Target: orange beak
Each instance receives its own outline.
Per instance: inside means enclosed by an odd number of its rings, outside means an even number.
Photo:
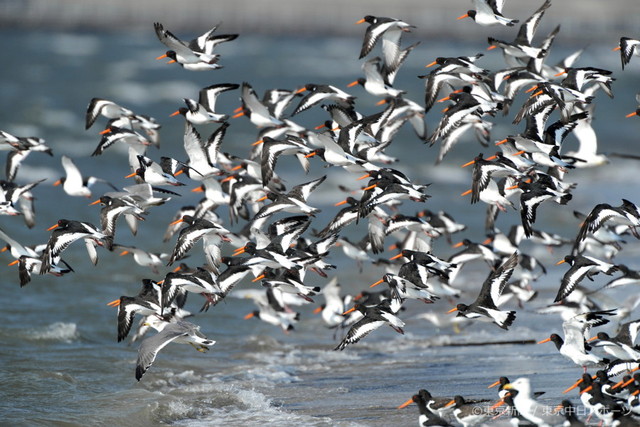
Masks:
[[[475,160],[471,160],[473,161],[470,161],[466,163],[461,166],[463,168],[471,165],[475,163]]]
[[[130,174],[126,176],[124,177],[126,178],[130,178],[136,175],[136,172],[134,172]]]
[[[355,306],[346,311],[341,314],[344,315],[350,314],[350,313],[355,311],[356,310]]]
[[[262,274],[258,276],[253,279],[252,278],[252,282],[256,282],[261,280],[265,278],[265,274]]]
[[[179,223],[183,222],[183,218],[181,218],[177,220],[172,222],[172,223],[169,224],[169,226],[175,225]]]
[[[470,189],[466,191],[462,193],[461,192],[461,196],[464,196],[468,195],[472,193],[472,189]],[[456,245],[455,247],[457,247]]]
[[[445,314],[450,314],[458,310],[457,307],[455,307],[453,308],[446,312],[448,313]]]
[[[579,394],[583,394],[588,392],[592,390],[593,389],[593,385],[591,385],[587,387],[583,390],[579,392],[581,393]]]
[[[89,204],[90,206],[95,205],[100,203],[100,199],[97,200]]]
[[[622,384],[622,388],[626,387],[634,382],[635,380],[636,379],[632,378]]]
[[[358,179],[357,177],[357,180],[362,180],[370,177],[370,174],[366,174],[362,176],[361,175]]]
[[[488,388],[492,388],[499,385],[500,384],[500,380],[496,381],[487,387]]]
[[[364,18],[360,20],[354,23],[357,24],[355,25],[361,24],[365,22],[365,19]]]
[[[124,256],[130,253],[128,250],[125,250],[121,252],[120,255],[120,256]]]
[[[242,112],[237,113],[232,116],[233,119],[238,118],[245,115],[244,111],[240,111]]]
[[[637,115],[637,112],[634,111],[634,112],[628,114],[624,117],[629,118]]]
[[[558,265],[559,265],[566,262],[563,258],[562,260],[559,261],[555,264]]]
[[[17,259],[8,264],[8,266],[12,266],[17,264],[19,263],[19,259]]]
[[[403,256],[402,253],[400,253],[388,259],[391,260],[395,260],[401,258]]]
[[[397,409],[402,409],[408,406],[413,403],[413,398],[410,399],[397,407]]]
[[[578,381],[571,386],[562,392],[564,393],[562,394],[567,393],[572,390],[579,386],[583,381],[584,380],[580,379]]]
[[[343,205],[347,203],[347,200],[346,199],[340,202],[335,203],[334,206],[339,206]]]
[[[322,312],[323,308],[320,306],[318,307],[317,307],[313,310],[313,314],[318,314]]]
[[[381,279],[371,285],[368,287],[372,288],[384,282],[384,279]]]
[[[164,54],[158,57],[156,57],[156,60],[160,60],[168,57],[166,56],[168,55]]]
[[[176,111],[171,114],[170,113],[170,117],[172,117],[180,114],[180,111],[178,110]]]
[[[244,316],[244,318],[245,320],[254,317],[254,313],[252,313],[254,312],[250,313]]]
[[[117,299],[108,303],[107,304],[107,305],[112,307],[116,307],[120,305],[120,299]]]
[[[50,231],[58,227],[60,225],[56,224],[52,226],[48,228],[47,227],[47,231]]]
[[[459,20],[469,17],[468,13],[463,14],[465,15],[460,16],[457,18],[455,19]]]
[[[549,338],[547,338],[538,342],[537,343],[537,344],[541,344],[546,343],[551,341],[551,340],[550,336]]]
[[[358,83],[357,79],[356,81],[354,81],[348,84],[347,87],[352,87],[357,85]]]
[[[509,140],[506,138],[496,143],[495,145],[500,145],[505,143]]]

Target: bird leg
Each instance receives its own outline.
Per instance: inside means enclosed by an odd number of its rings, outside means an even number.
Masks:
[[[210,349],[206,346],[202,345],[197,345],[191,342],[188,343],[195,348],[198,351],[203,353],[209,350]]]

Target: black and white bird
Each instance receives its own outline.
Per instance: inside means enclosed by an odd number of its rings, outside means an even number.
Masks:
[[[618,332],[615,336],[611,337],[605,332],[598,332],[597,335],[589,340],[594,347],[601,347],[606,352],[616,358],[622,360],[627,360],[640,361],[640,351],[635,346],[635,342],[640,326],[640,319],[621,324]]]
[[[93,243],[94,240],[100,241],[107,236],[91,223],[65,219],[60,219],[56,224],[48,229],[48,231],[53,230],[41,258],[42,264],[39,274],[45,274],[50,271],[54,262],[69,245],[77,240],[82,239],[88,240],[87,247],[90,252],[94,265],[97,261],[97,257]]]
[[[117,323],[117,341],[120,342],[126,338],[130,331],[136,314],[147,316],[161,313],[160,301],[162,292],[162,289],[159,284],[149,279],[142,279],[142,287],[138,294],[132,297],[124,296],[107,304],[113,307],[118,307]]]
[[[437,412],[431,409],[430,404],[434,403],[433,398],[427,390],[421,389],[418,393],[414,395],[407,401],[398,407],[397,409],[402,409],[408,406],[412,403],[416,403],[420,413],[418,421],[418,426],[423,427],[434,426],[449,427],[452,425],[440,416]],[[446,399],[447,403],[451,399]]]
[[[299,89],[296,93],[301,93],[308,91],[309,93],[305,95],[291,115],[291,117],[314,106],[322,102],[334,102],[344,107],[351,107],[355,101],[355,97],[331,85],[316,84],[310,83]]]
[[[357,24],[368,23],[359,57],[361,59],[368,55],[379,41],[382,40],[383,68],[385,74],[395,72],[403,60],[403,51],[400,45],[403,33],[410,31],[414,26],[398,19],[385,17],[379,17],[368,15],[355,23]]]
[[[563,276],[560,287],[555,298],[554,302],[560,301],[566,298],[585,277],[592,279],[592,277],[600,273],[610,275],[619,269],[615,264],[611,264],[590,256],[578,255],[568,255],[556,264],[569,263],[571,267]]]
[[[475,301],[468,305],[460,303],[454,308],[449,311],[449,314],[457,310],[459,316],[470,318],[488,317],[501,328],[506,330],[512,324],[515,319],[516,315],[515,311],[502,311],[497,308],[496,303],[500,297],[518,262],[518,253],[515,252],[497,268],[491,272],[483,284],[479,295]]]
[[[480,25],[486,26],[500,24],[498,25],[513,26],[520,20],[507,18],[503,15],[502,11],[505,0],[474,0],[474,9],[466,11],[467,13],[457,18],[458,20],[466,18],[470,18]]]
[[[398,333],[404,334],[403,328],[406,324],[391,311],[388,300],[386,300],[374,306],[367,306],[357,303],[350,309],[342,313],[345,315],[357,310],[363,314],[363,318],[354,324],[347,333],[345,337],[334,350],[343,350],[347,345],[355,343],[386,323]]]
[[[194,71],[199,71],[222,68],[218,65],[219,55],[212,52],[218,44],[236,39],[238,35],[234,34],[224,35],[214,35],[217,26],[197,38],[190,41],[188,43],[181,40],[168,30],[165,30],[161,23],[154,23],[154,29],[159,40],[170,49],[165,54],[158,57],[157,59],[170,58],[172,62],[176,62],[186,69]]]
[[[133,111],[127,108],[121,106],[112,101],[101,98],[92,98],[87,108],[85,119],[85,129],[89,129],[95,122],[100,115],[111,120],[126,117],[131,117],[135,115]]]
[[[622,199],[621,205],[614,207],[607,203],[597,204],[591,211],[584,220],[582,225],[576,238],[576,242],[581,242],[587,237],[588,233],[595,233],[601,228],[606,225],[614,225],[627,226],[632,233],[637,237],[639,236],[635,228],[640,226],[640,208],[632,202],[626,199]]]
[[[171,116],[182,114],[188,122],[197,125],[207,124],[217,122],[223,122],[229,118],[228,114],[216,113],[215,109],[217,97],[224,92],[237,89],[240,85],[223,83],[221,84],[216,84],[200,89],[198,101],[187,98],[183,99],[186,105],[174,112]]]
[[[627,37],[621,37],[619,41],[619,45],[612,50],[619,50],[621,59],[622,69],[624,70],[625,66],[629,64],[632,56],[640,56],[640,40],[634,39]]]
[[[578,365],[583,367],[586,372],[587,367],[600,365],[608,363],[608,359],[587,352],[586,341],[586,335],[591,328],[604,325],[609,323],[609,319],[603,317],[615,314],[615,309],[612,310],[596,311],[578,314],[563,322],[562,327],[563,327],[564,339],[555,333],[543,340],[538,342],[538,344],[553,342],[560,353]]]
[[[230,232],[220,225],[203,218],[195,218],[190,215],[186,215],[171,224],[184,223],[189,225],[181,230],[167,265],[171,265],[177,260],[182,259],[189,250],[201,239],[203,240],[207,261],[210,267],[216,270],[220,264],[221,255],[220,248],[222,241],[227,240],[226,235]]]

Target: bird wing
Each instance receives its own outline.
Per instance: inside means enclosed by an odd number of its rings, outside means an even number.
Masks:
[[[494,307],[501,295],[507,282],[510,278],[518,262],[518,253],[516,251],[504,262],[496,269],[491,272],[483,284],[480,294],[477,300],[482,306]],[[490,304],[483,304],[485,303],[488,298],[490,300]]]
[[[565,274],[562,279],[561,284],[555,299],[554,302],[557,302],[567,297],[582,280],[593,266],[594,265],[587,265],[581,266],[574,264]]]
[[[138,352],[138,356],[136,365],[136,379],[139,381],[146,371],[154,361],[159,351],[171,342],[180,337],[188,335],[185,331],[172,330],[165,327],[165,329],[154,336],[147,338],[141,342]]]
[[[204,88],[200,90],[199,97],[199,103],[207,108],[211,112],[215,112],[215,106],[216,100],[219,94],[226,91],[237,89],[240,86],[237,84],[228,84],[224,83],[222,84],[215,84]]]
[[[169,31],[164,29],[163,25],[160,23],[154,23],[154,28],[157,36],[160,41],[171,50],[175,51],[177,53],[181,54],[185,53],[189,55],[193,55],[192,51],[184,42],[174,35]]]
[[[386,322],[382,320],[373,320],[367,317],[363,317],[351,327],[344,339],[341,342],[334,350],[342,350],[349,344],[357,343],[361,339],[365,337],[370,333],[383,325]]]

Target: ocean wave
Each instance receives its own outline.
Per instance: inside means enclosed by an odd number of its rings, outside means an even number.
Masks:
[[[26,339],[35,341],[42,340],[69,342],[73,341],[79,338],[80,336],[75,323],[56,322],[40,328],[33,328],[25,331],[24,336]]]
[[[214,375],[199,375],[191,371],[185,371],[178,374],[168,372],[164,374],[162,379],[158,379],[146,385],[158,393],[157,400],[148,408],[150,417],[154,422],[193,427],[225,424],[234,425],[310,425],[332,425],[331,419],[324,417],[320,418],[288,412],[266,395],[256,389],[263,381],[254,382],[250,377],[243,380],[225,381]],[[277,377],[277,369],[271,372]]]

